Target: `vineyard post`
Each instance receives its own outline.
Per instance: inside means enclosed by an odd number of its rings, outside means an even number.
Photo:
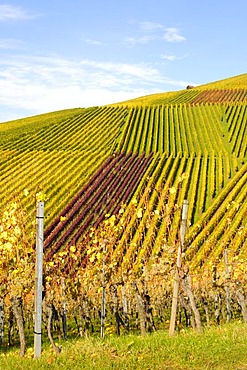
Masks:
[[[35,319],[34,328],[34,357],[38,359],[41,355],[41,347],[42,313],[42,295],[43,273],[43,251],[44,229],[44,202],[39,201],[37,206],[36,223],[36,255],[35,278],[35,308],[34,321]]]
[[[180,241],[178,247],[177,260],[174,280],[173,291],[171,314],[170,322],[169,333],[170,336],[174,335],[176,319],[177,307],[179,290],[180,276],[179,278],[180,271],[182,264],[182,258],[183,248],[185,237],[187,225],[188,207],[189,203],[187,199],[183,201],[182,212],[181,222],[180,233]]]
[[[228,284],[229,276],[228,259],[228,250],[226,249],[224,249],[224,257],[225,267],[226,281],[225,286],[226,296],[226,300],[227,318],[227,322],[230,322],[231,314],[230,297],[229,287]]]
[[[122,303],[123,309],[124,325],[126,330],[129,331],[129,326],[128,309],[128,305],[126,293],[126,287],[124,282],[123,281],[122,290]]]
[[[106,296],[105,277],[105,268],[106,252],[107,248],[106,247],[106,241],[105,239],[103,246],[103,250],[102,269],[102,295],[101,314],[101,337],[104,338],[105,332],[105,322],[106,304]]]
[[[4,313],[4,298],[2,297],[0,297],[0,344],[4,344],[4,318],[5,320]]]
[[[63,312],[62,317],[63,331],[64,339],[67,339],[67,314],[66,301],[66,297],[65,288],[66,290],[65,284],[65,280],[66,279],[62,278],[62,289],[63,305]]]

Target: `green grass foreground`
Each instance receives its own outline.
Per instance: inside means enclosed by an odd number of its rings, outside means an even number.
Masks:
[[[96,338],[69,340],[62,343],[62,352],[58,357],[50,347],[44,346],[41,359],[33,359],[33,348],[28,349],[27,354],[24,358],[19,358],[17,350],[10,350],[6,352],[0,352],[0,369],[8,370],[21,369],[35,370],[38,369],[69,369],[77,370],[82,369],[94,370],[111,369],[127,369],[132,370],[137,369],[148,370],[161,369],[159,370],[170,369],[208,369],[213,370],[217,369],[238,370],[242,370],[247,369],[247,328],[246,324],[240,323],[232,323],[227,325],[205,329],[204,333],[200,335],[191,330],[187,330],[178,334],[173,337],[169,337],[167,331],[159,331],[144,337],[136,335],[130,335],[118,337],[112,336],[107,337],[103,340]]]

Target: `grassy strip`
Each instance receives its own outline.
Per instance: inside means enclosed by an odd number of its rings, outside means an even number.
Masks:
[[[93,370],[116,369],[127,370],[140,369],[145,370],[186,369],[242,370],[247,369],[247,328],[245,324],[239,323],[233,323],[218,327],[212,327],[205,330],[204,334],[200,335],[191,330],[184,331],[173,337],[169,337],[167,332],[161,331],[142,337],[136,335],[120,336],[122,337],[109,336],[103,342],[100,338],[95,338],[71,340],[64,342],[61,354],[57,357],[50,347],[44,346],[41,359],[33,360],[33,350],[29,349],[25,358],[18,358],[18,351],[10,350],[4,353],[0,353],[0,368],[5,370],[26,369],[32,370],[39,369],[71,369],[75,370],[84,369]]]

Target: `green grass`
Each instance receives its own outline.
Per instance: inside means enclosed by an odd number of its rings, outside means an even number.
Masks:
[[[43,349],[42,358],[34,360],[32,357],[32,349],[29,350],[29,354],[26,358],[18,359],[18,352],[13,350],[0,354],[0,369],[10,370],[21,369],[71,369],[75,370],[84,369],[92,370],[117,369],[121,370],[125,369],[134,370],[134,369],[151,370],[179,369],[242,370],[247,369],[247,326],[242,323],[232,323],[227,325],[206,329],[202,335],[198,335],[194,331],[190,330],[182,332],[173,337],[169,337],[167,331],[161,331],[142,337],[135,335],[131,335],[118,337],[112,336],[107,337],[104,341],[98,338],[70,340],[62,343],[62,351],[59,356],[55,356],[53,350],[47,346]]]

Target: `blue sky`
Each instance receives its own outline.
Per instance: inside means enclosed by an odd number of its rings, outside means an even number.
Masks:
[[[246,73],[247,51],[246,45],[247,25],[247,0],[209,0],[205,1],[191,0],[36,0],[0,0],[0,122],[47,112],[68,108],[102,105],[154,93],[184,89],[187,84],[202,84],[241,74]]]

